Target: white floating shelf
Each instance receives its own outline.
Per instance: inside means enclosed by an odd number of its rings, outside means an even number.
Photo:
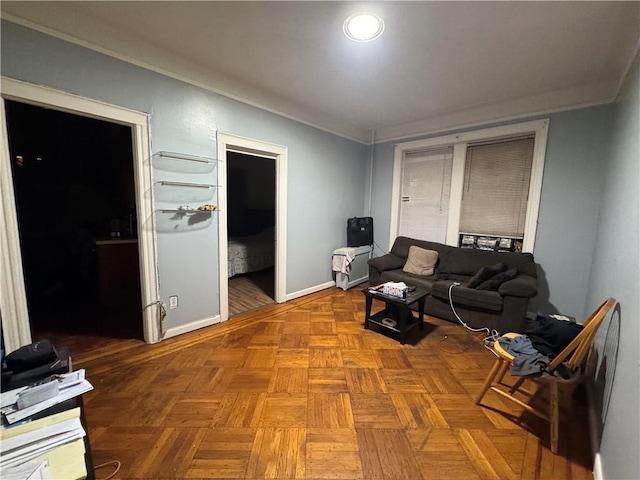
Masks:
[[[209,173],[213,171],[217,163],[217,160],[210,158],[183,154],[171,152],[162,151],[157,153],[153,157],[153,166],[158,169],[172,172],[189,173]]]
[[[209,184],[202,184],[182,182],[164,181],[159,181],[154,184],[154,193],[156,201],[168,202],[181,204],[188,203],[196,203],[207,202],[213,199],[216,190],[216,186]]]

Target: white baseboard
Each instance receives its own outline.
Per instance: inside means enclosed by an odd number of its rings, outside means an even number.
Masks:
[[[215,324],[220,323],[220,317],[218,314],[217,316],[203,319],[192,322],[187,324],[174,327],[168,329],[163,337],[162,336],[163,340],[179,335],[186,333]]]
[[[587,380],[585,386],[587,395],[588,417],[588,422],[591,446],[591,450],[593,461],[593,474],[594,480],[604,480],[604,477],[602,469],[601,456],[599,451],[600,445],[600,435],[599,428],[600,416],[595,408],[596,404],[594,386],[591,380]]]
[[[604,477],[602,469],[601,457],[599,452],[596,452],[595,457],[594,455],[593,470],[593,474],[594,480],[604,480]]]
[[[362,284],[368,280],[368,275],[357,279],[350,279],[347,275],[346,280],[341,274],[337,274],[335,283],[336,287],[340,288],[345,291],[355,286]]]
[[[293,300],[294,299],[310,294],[329,288],[335,286],[335,281],[331,281],[325,283],[302,290],[296,292],[290,293],[285,296],[285,301]]]

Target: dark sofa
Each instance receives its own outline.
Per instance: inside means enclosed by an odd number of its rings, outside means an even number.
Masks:
[[[532,253],[498,252],[454,247],[438,243],[414,239],[400,236],[396,238],[390,253],[369,260],[369,281],[371,286],[390,281],[397,282],[403,281],[408,285],[426,288],[430,293],[425,302],[425,313],[443,319],[458,322],[450,303],[450,296],[457,315],[472,328],[485,327],[502,333],[511,332],[523,332],[527,321],[526,316],[529,299],[537,294],[536,268]],[[517,269],[517,276],[501,284],[496,291],[469,288],[465,285],[483,267],[489,267],[502,262],[509,269]],[[433,275],[425,276],[408,273],[403,270],[412,245],[438,252],[438,258]],[[460,285],[450,286],[458,281]]]

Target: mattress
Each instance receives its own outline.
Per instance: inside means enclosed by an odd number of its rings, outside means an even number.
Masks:
[[[265,269],[274,265],[274,255],[275,245],[273,228],[269,228],[256,235],[234,238],[230,238],[228,242],[228,277],[232,277],[236,275]]]

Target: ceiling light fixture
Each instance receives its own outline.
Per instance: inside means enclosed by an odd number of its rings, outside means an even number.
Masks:
[[[384,22],[380,17],[367,13],[359,13],[350,16],[346,19],[343,25],[343,30],[346,36],[350,39],[357,42],[369,42],[381,36],[384,30]]]

